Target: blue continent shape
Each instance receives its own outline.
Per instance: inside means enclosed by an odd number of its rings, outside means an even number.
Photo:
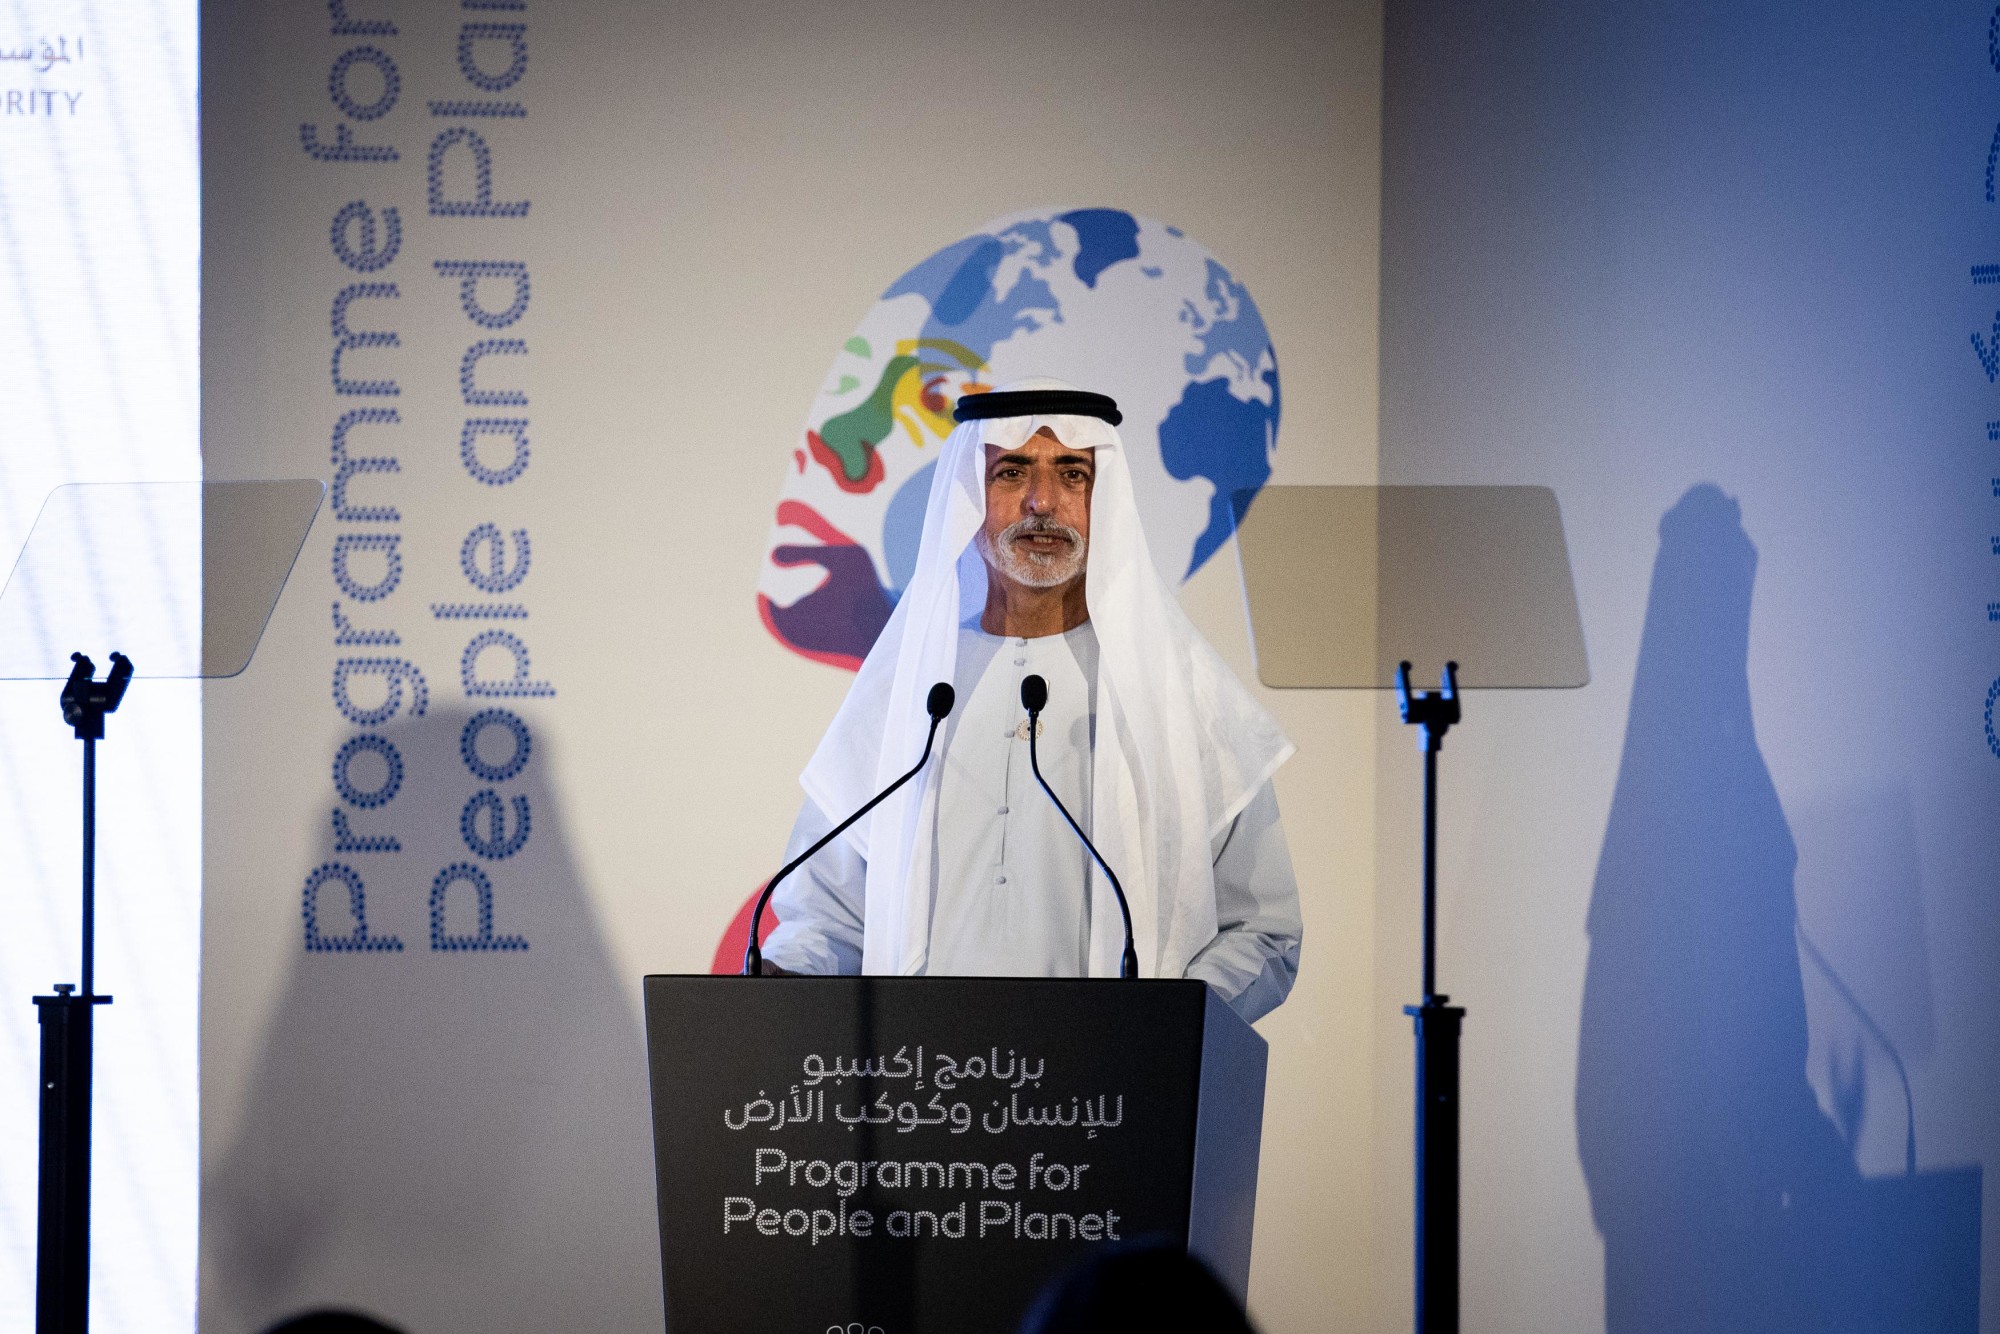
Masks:
[[[1216,487],[1210,503],[1210,521],[1195,543],[1184,579],[1192,576],[1233,533],[1235,496],[1239,492],[1255,493],[1268,481],[1279,416],[1278,382],[1273,352],[1273,364],[1262,376],[1272,390],[1272,403],[1239,400],[1231,392],[1227,379],[1190,382],[1158,430],[1162,461],[1168,473],[1180,481],[1203,477]]]
[[[1141,254],[1138,242],[1139,224],[1132,215],[1124,211],[1100,208],[1071,211],[1060,215],[1058,220],[1070,225],[1078,233],[1080,248],[1073,262],[1073,272],[1086,287],[1094,289],[1097,279],[1105,269],[1123,260],[1136,258]]]
[[[1011,233],[1003,238],[979,233],[947,247],[906,273],[884,293],[884,299],[913,293],[926,299],[931,309],[919,337],[955,341],[985,362],[995,345],[1018,332],[1040,328],[1043,320],[1061,319],[1060,302],[1042,279],[1024,273],[1003,297],[994,297],[992,283],[1000,262],[1012,248],[1035,243],[1036,237]]]
[[[1216,355],[1229,354],[1240,359],[1246,371],[1254,371],[1271,342],[1260,313],[1244,286],[1236,281],[1220,264],[1211,258],[1207,262],[1207,277],[1203,291],[1214,309],[1222,313],[1198,332],[1202,350],[1185,355],[1184,367],[1191,376],[1203,373]]]

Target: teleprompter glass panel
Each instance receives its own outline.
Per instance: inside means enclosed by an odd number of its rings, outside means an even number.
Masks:
[[[1410,661],[1417,686],[1434,688],[1445,662],[1457,661],[1459,684],[1466,688],[1570,688],[1588,684],[1588,665],[1559,507],[1551,489],[1532,486],[1288,486],[1237,494],[1237,546],[1250,612],[1257,674],[1264,685],[1277,688],[1394,688],[1399,662]]]
[[[69,676],[72,652],[83,652],[103,670],[114,650],[131,658],[138,678],[231,677],[246,668],[325,493],[323,483],[310,479],[270,481],[70,484],[51,490],[0,595],[0,679],[59,679]]]

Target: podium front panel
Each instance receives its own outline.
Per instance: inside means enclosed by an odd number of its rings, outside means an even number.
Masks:
[[[818,1334],[832,1327],[893,1334],[1011,1332],[1044,1283],[1100,1248],[1147,1238],[1187,1244],[1206,992],[1202,982],[945,978],[762,978],[651,976],[645,981],[667,1313],[674,1334],[746,1330]]]

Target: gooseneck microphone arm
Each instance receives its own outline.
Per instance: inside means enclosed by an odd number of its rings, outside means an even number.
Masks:
[[[1116,875],[1043,776],[1039,768],[1037,742],[1040,714],[1047,701],[1047,684],[1040,675],[1032,674],[1023,679],[1021,690],[1022,703],[1028,714],[1028,736],[1032,771],[1037,781],[1106,876],[1114,892],[1122,916],[1125,939],[1120,976],[1124,979],[1137,979],[1138,968],[1131,915],[1127,898]]]
[[[785,866],[766,883],[757,900],[752,914],[742,975],[761,976],[763,961],[759,940],[762,915],[777,886],[791,874],[924,769],[930,757],[938,728],[954,706],[955,692],[950,684],[940,681],[931,688],[926,703],[930,724],[922,755],[915,765]]]

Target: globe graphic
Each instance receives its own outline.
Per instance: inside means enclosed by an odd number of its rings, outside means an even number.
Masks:
[[[1115,397],[1148,543],[1163,576],[1180,582],[1200,568],[1231,535],[1233,495],[1260,489],[1270,475],[1281,406],[1275,353],[1254,300],[1215,257],[1177,228],[1112,208],[1026,211],[1003,217],[934,253],[893,282],[836,354],[792,454],[758,586],[759,613],[774,638],[804,657],[855,670],[882,627],[913,570],[930,481],[956,398],[1030,375],[1048,375]]]

